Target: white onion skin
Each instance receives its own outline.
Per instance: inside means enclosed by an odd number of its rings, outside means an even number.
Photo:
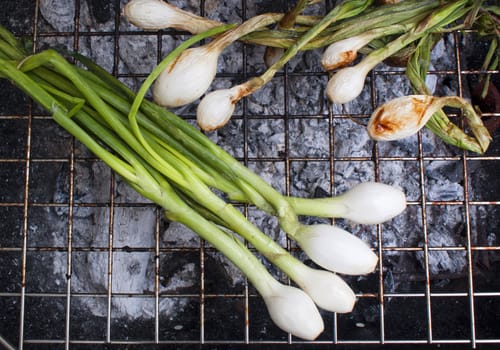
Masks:
[[[153,86],[153,97],[156,103],[162,106],[169,107],[179,107],[193,102],[202,96],[209,87],[215,77],[217,70],[217,63],[220,52],[204,45],[200,47],[192,48],[186,50],[161,73]]]
[[[347,283],[338,275],[330,271],[314,269],[305,265],[301,268],[297,268],[294,276],[294,280],[313,300],[320,308],[331,312],[344,313],[351,312],[356,302],[356,297],[354,293]]]
[[[333,75],[328,82],[326,89],[327,96],[332,103],[339,104],[345,104],[357,98],[362,92],[368,71],[358,64],[359,65],[342,68]]]
[[[187,31],[193,34],[197,34],[220,25],[218,22],[209,20],[180,9],[162,0],[130,0],[124,7],[122,12],[124,17],[131,23],[137,27],[146,30],[157,30],[171,28]]]
[[[391,219],[403,212],[406,208],[407,204],[406,197],[403,191],[389,185],[377,182],[365,182],[357,185],[334,199],[336,203],[344,206],[342,217],[360,224],[379,224]]]
[[[336,226],[323,224],[315,225],[302,225],[294,236],[294,238],[310,259],[320,266],[328,270],[348,275],[362,275],[370,273],[374,271],[377,265],[378,257],[369,247],[364,241],[350,233]]]
[[[408,95],[393,99],[383,104],[374,110],[370,118],[367,128],[368,133],[372,139],[379,141],[389,141],[401,139],[412,135],[418,132],[428,121],[433,114],[439,110],[442,106],[435,97],[427,95]]]
[[[315,340],[324,329],[324,324],[321,316],[316,306],[310,297],[301,289],[276,282],[264,290],[259,290],[263,298],[271,318],[276,325],[281,329],[295,336],[305,340]]]
[[[216,90],[209,93],[203,98],[197,108],[197,123],[202,130],[209,131],[213,131],[222,127],[230,120],[233,114],[236,104],[239,99],[237,86],[236,88]]]

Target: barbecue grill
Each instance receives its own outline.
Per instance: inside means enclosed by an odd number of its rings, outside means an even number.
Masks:
[[[16,89],[1,79],[0,117],[0,345],[7,349],[116,348],[145,348],[159,344],[182,349],[205,345],[209,348],[239,347],[248,344],[269,349],[275,346],[369,348],[387,345],[431,347],[435,345],[471,348],[500,345],[500,280],[500,189],[498,176],[500,170],[499,103],[483,114],[494,139],[486,155],[478,155],[447,146],[425,129],[406,140],[379,144],[368,139],[364,127],[373,108],[388,99],[412,91],[401,68],[381,64],[372,73],[361,97],[342,107],[329,105],[324,92],[328,76],[319,66],[319,50],[299,53],[266,88],[240,103],[230,124],[208,136],[285,194],[320,197],[341,193],[359,181],[374,180],[398,186],[408,194],[409,206],[401,216],[381,225],[355,225],[341,219],[334,222],[366,240],[381,258],[375,274],[345,278],[357,294],[358,302],[352,314],[322,313],[326,330],[313,342],[304,342],[281,331],[270,321],[261,298],[230,263],[188,229],[164,220],[160,209],[133,192],[99,160],[52,121],[50,116]],[[31,40],[36,51],[50,46],[84,53],[136,90],[152,69],[187,34],[171,30],[144,32],[127,23],[119,14],[126,0],[3,0],[0,24]],[[474,31],[456,31],[445,35],[435,48],[428,82],[436,95],[454,94],[472,99],[479,78],[490,72],[493,85],[500,86],[500,72],[480,69],[487,47]],[[288,1],[206,0],[179,0],[170,2],[182,8],[223,22],[239,22],[257,13],[287,10]],[[227,87],[247,79],[264,70],[262,47],[238,43],[224,51],[214,87]],[[240,205],[242,211],[281,244],[302,259],[306,259],[294,243],[286,239],[278,224],[250,207]],[[310,14],[325,14],[335,3],[329,0],[307,8]],[[174,110],[183,117],[194,122],[194,106]],[[449,116],[463,126],[462,116],[451,110]],[[271,271],[283,281],[288,280],[276,270]]]

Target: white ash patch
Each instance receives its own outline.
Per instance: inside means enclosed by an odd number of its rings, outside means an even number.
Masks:
[[[74,30],[75,6],[75,0],[41,0],[39,6],[40,12],[42,16],[53,28],[59,32],[63,32],[70,31]]]

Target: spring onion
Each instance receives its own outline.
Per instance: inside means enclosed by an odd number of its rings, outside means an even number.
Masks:
[[[340,277],[330,272],[310,268],[294,257],[247,220],[238,210],[211,191],[206,182],[236,194],[243,201],[256,203],[267,211],[275,214],[269,196],[261,196],[270,186],[258,191],[253,187],[264,184],[263,180],[218,148],[189,124],[171,113],[147,101],[142,102],[136,125],[130,123],[128,112],[132,107],[135,96],[130,90],[90,61],[75,54],[91,70],[86,70],[70,64],[61,56],[51,49],[29,56],[20,49],[20,45],[11,45],[13,39],[9,32],[0,27],[0,75],[12,81],[53,114],[53,119],[84,144],[108,165],[139,193],[164,208],[166,219],[179,222],[191,228],[225,255],[241,270],[263,298],[273,321],[282,329],[304,339],[314,339],[324,328],[315,304],[328,311],[345,312],[352,310],[355,302],[355,294]],[[300,289],[284,285],[276,281],[247,247],[235,237],[234,233],[239,234],[292,279]],[[295,226],[297,219],[285,197],[275,193],[274,201],[284,206],[278,209],[289,214],[279,213],[281,219],[289,218],[289,222],[283,224],[289,228]],[[239,163],[234,176],[222,177],[217,169],[233,169]],[[227,29],[219,27],[210,30],[210,36]],[[246,174],[246,178],[237,180],[238,174]],[[133,127],[139,127],[140,138]],[[198,40],[209,34],[193,37]],[[158,162],[157,155],[163,158]]]
[[[324,327],[323,321],[314,304],[305,292],[299,289],[275,282],[261,294],[264,300],[270,315],[275,324],[282,329],[298,337],[308,340],[313,340],[323,331]]]
[[[406,197],[403,191],[389,185],[377,182],[363,182],[353,187],[347,191],[339,195],[332,197],[310,199],[294,197],[289,197],[289,201],[296,212],[301,215],[308,215],[331,218],[344,218],[360,224],[379,224],[387,221],[402,213],[406,207]]]
[[[227,123],[233,115],[235,107],[237,101],[239,101],[244,93],[244,87],[239,85],[238,85],[231,88],[216,90],[209,93],[201,100],[197,108],[197,122],[201,129],[208,131],[212,131],[218,129]]]
[[[379,106],[373,113],[369,121],[367,128],[369,135],[374,139],[383,141],[400,139],[412,135],[422,128],[429,120],[432,116],[446,106],[458,108],[462,109],[463,113],[471,128],[475,132],[477,140],[483,149],[487,149],[491,137],[482,123],[481,119],[477,114],[473,107],[465,100],[456,96],[450,96],[438,97],[427,95],[409,95],[393,99]]]
[[[359,50],[373,40],[383,36],[391,35],[403,32],[411,28],[411,24],[409,25],[395,25],[379,28],[375,28],[354,36],[349,37],[335,42],[329,45],[322,54],[321,63],[324,70],[328,71],[349,65],[351,63],[357,58]]]
[[[425,126],[445,142],[452,145],[481,154],[485,152],[488,148],[491,140],[491,136],[480,119],[479,110],[477,110],[466,101],[462,99],[461,102],[458,107],[461,108],[460,105],[465,106],[465,116],[474,137],[468,135],[456,125],[451,122],[445,112],[440,107],[429,119]],[[428,35],[420,39],[414,52],[409,59],[407,65],[407,76],[415,93],[426,95],[432,95],[426,85],[425,80],[430,62],[430,57],[431,49],[434,43],[439,37],[438,35]]]
[[[232,29],[205,45],[183,51],[181,55],[165,69],[155,82],[153,89],[153,97],[156,103],[163,106],[172,107],[178,107],[192,102],[198,99],[209,87],[215,77],[217,70],[217,65],[219,57],[225,48],[230,45],[241,37],[251,32],[276,22],[281,16],[278,14],[265,14],[252,18]]]
[[[222,127],[229,121],[239,100],[253,93],[269,82],[280,68],[300,51],[328,47],[323,54],[322,63],[324,69],[329,71],[345,67],[332,74],[326,88],[326,94],[331,102],[341,104],[350,102],[362,92],[367,75],[381,62],[406,62],[424,38],[441,34],[456,29],[473,27],[482,36],[492,38],[492,45],[497,41],[494,33],[498,33],[498,23],[495,19],[496,6],[484,6],[482,1],[461,0],[457,1],[418,0],[392,1],[380,7],[381,2],[355,0],[339,2],[326,16],[306,16],[300,12],[316,1],[298,0],[288,13],[259,15],[264,17],[271,16],[277,24],[274,30],[265,25],[252,27],[248,26],[245,34],[235,29],[231,39],[254,44],[264,45],[266,49],[265,58],[267,69],[263,74],[219,93],[209,93],[197,108],[197,124],[203,129],[209,131]],[[157,82],[153,93],[158,103],[167,106],[179,106],[201,97],[208,88],[216,71],[217,60],[207,58],[209,68],[203,68],[186,57],[186,62],[193,63],[192,73],[173,75],[169,83],[165,73]],[[489,144],[476,138],[476,132],[472,137],[466,134],[449,120],[443,110],[438,110],[428,121],[426,126],[439,137],[452,145],[483,154]],[[354,61],[359,51],[366,55],[359,63],[351,67],[345,66]],[[186,14],[201,21],[206,20],[209,27],[221,24],[192,14]],[[144,29],[155,28],[155,19],[150,24],[137,21],[136,25]],[[158,6],[157,0],[132,0],[130,6],[136,2]],[[413,85],[416,81],[409,65],[407,75]],[[182,84],[174,84],[173,79],[187,77]],[[430,94],[417,88],[415,94]],[[181,65],[180,71],[184,72],[189,64]],[[189,87],[183,91],[179,90],[182,86]],[[163,78],[167,82],[160,88]],[[196,29],[184,28],[190,32]],[[169,68],[174,69],[175,61]],[[499,62],[496,58],[490,62]],[[177,95],[173,91],[181,91]]]
[[[411,43],[418,40],[438,27],[443,27],[454,21],[464,15],[469,9],[466,0],[449,3],[443,6],[437,10],[411,30],[395,39],[386,45],[372,52],[365,57],[357,64],[353,66],[344,68],[335,73],[328,82],[327,89],[327,96],[333,103],[342,104],[349,102],[356,98],[362,92],[367,75],[374,67],[392,55],[396,53]]]
[[[132,24],[140,28],[147,30],[156,30],[170,28],[186,31],[195,34],[201,33],[215,27],[221,25],[221,23],[204,18],[183,10],[164,1],[160,0],[130,0],[124,7],[122,12],[124,17]]]

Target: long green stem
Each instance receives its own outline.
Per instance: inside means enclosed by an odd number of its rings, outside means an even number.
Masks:
[[[184,42],[177,47],[158,65],[155,68],[143,84],[137,94],[128,115],[129,120],[133,133],[142,145],[159,163],[163,163],[163,159],[146,141],[141,133],[137,120],[137,113],[146,94],[152,84],[165,68],[181,54],[185,49],[206,38],[226,31],[235,25],[226,25],[211,29],[207,31],[194,36]]]
[[[93,152],[106,162],[112,169],[123,177],[133,182],[136,181],[136,176],[132,167],[127,164],[104,149],[91,137],[73,121],[66,116],[66,111],[62,105],[35,82],[22,72],[18,70],[16,66],[11,62],[0,59],[0,69],[4,75],[16,83],[16,85],[36,100],[39,104],[52,113],[55,120],[63,127],[78,139]]]
[[[439,1],[435,0],[406,0],[394,4],[374,7],[370,8],[356,16],[342,20],[338,23],[334,23],[319,34],[302,48],[302,50],[308,50],[317,49],[328,45],[336,41],[361,34],[371,29],[384,27],[399,23],[404,24],[408,22],[417,22],[431,10],[443,4]],[[286,30],[277,29],[273,30],[267,30],[257,31],[246,36],[242,40],[249,43],[285,48],[292,46],[300,37],[304,31],[300,30]]]
[[[292,278],[294,274],[294,269],[301,263],[297,260],[289,256],[288,252],[263,233],[255,226],[248,221],[241,212],[215,195],[209,188],[194,175],[191,169],[181,162],[176,163],[177,169],[189,183],[189,187],[181,187],[181,190],[216,215],[224,220],[230,228],[246,239],[275,264]],[[233,158],[229,156],[233,160],[232,164],[241,164]],[[166,157],[168,154],[162,152],[162,156]]]
[[[186,149],[208,165],[215,168],[220,175],[230,180],[251,198],[253,203],[258,205],[261,208],[269,212],[273,210],[266,201],[257,191],[253,190],[253,186],[259,186],[271,196],[277,192],[263,180],[240,163],[224,150],[215,144],[205,135],[193,126],[183,120],[173,113],[147,100],[143,100],[140,108],[145,115]],[[81,56],[76,56],[80,61],[107,83],[111,86],[129,96],[129,98],[134,99],[135,95],[129,88],[91,61]],[[252,183],[248,183],[246,175],[253,176]]]
[[[344,0],[343,2],[336,6],[319,22],[304,34],[291,46],[286,50],[279,60],[273,64],[261,75],[259,77],[253,78],[248,82],[248,87],[247,91],[242,97],[250,94],[261,88],[264,84],[268,83],[283,66],[292,58],[308,43],[316,37],[332,23],[341,19],[350,17],[362,12],[365,9],[372,3],[372,0]]]
[[[140,193],[163,207],[166,211],[166,216],[191,228],[233,262],[245,275],[260,293],[267,293],[273,278],[260,262],[248,249],[229,234],[224,232],[187,205],[176,194],[166,180],[160,181],[150,173],[152,167],[144,167],[142,163],[133,152],[119,139],[107,130],[105,126],[93,121],[91,116],[82,111],[78,111],[74,118],[84,125],[99,139],[123,156],[130,164],[120,160],[97,143],[94,138],[81,129],[66,113],[62,105],[34,81],[25,74],[17,69],[11,62],[0,60],[0,71],[14,81],[21,88],[43,106],[54,114],[54,119],[89,148]]]
[[[133,188],[165,209],[167,218],[180,222],[192,229],[234,263],[257,289],[261,293],[268,291],[273,278],[260,262],[248,249],[229,234],[223,231],[187,205],[175,192],[166,179],[146,163],[115,134],[107,130],[105,125],[96,120],[89,114],[80,109],[71,118],[64,106],[67,103],[71,104],[75,98],[61,93],[50,87],[45,86],[65,101],[61,103],[52,96],[40,85],[18,69],[13,62],[0,60],[0,72],[13,81],[45,108],[53,113],[54,120],[84,144],[130,184]],[[108,151],[97,142],[95,137],[119,154],[124,160],[117,157]],[[227,205],[225,204],[219,208],[219,212],[227,212]],[[85,132],[79,124],[88,129],[94,136]],[[246,219],[239,222],[252,226]],[[288,269],[288,273],[293,274],[292,270]],[[284,251],[285,256],[289,252]]]
[[[101,146],[93,150],[95,154],[107,163],[113,162],[117,159],[121,160],[124,167],[129,163],[135,173],[135,177],[125,176],[124,178],[137,192],[155,202],[161,200],[161,192],[160,184],[165,181],[156,170],[144,161],[125,144],[116,134],[109,130],[104,120],[95,111],[81,103],[83,100],[77,97],[76,98],[42,82],[38,85],[53,96],[59,98],[58,103],[67,108],[72,108],[66,112],[62,120],[59,115],[53,118],[68,131],[80,140],[85,130],[91,133],[90,137],[96,139],[117,153],[122,158],[116,158]],[[123,169],[118,168],[116,172],[123,176]],[[154,181],[148,178],[148,174],[152,174]],[[75,134],[75,130],[83,130]],[[68,123],[68,121],[73,121],[76,123]],[[37,82],[36,78],[33,82]]]
[[[287,199],[294,210],[298,215],[314,216],[318,217],[329,218],[342,218],[346,213],[346,206],[340,203],[335,197],[321,198],[309,198],[291,197],[287,197]]]
[[[180,189],[190,197],[227,223],[228,227],[238,233],[246,239],[271,261],[293,279],[295,270],[303,265],[300,261],[294,258],[284,249],[247,220],[241,212],[217,196],[182,162],[177,162],[175,176],[167,172],[163,174],[179,185],[175,180],[178,173],[189,186],[180,185]],[[98,101],[91,104],[107,124],[128,144],[131,139],[123,138],[122,134],[129,136],[126,132],[116,130],[113,126],[118,125],[126,130],[126,128],[118,118],[115,110],[105,104],[103,100],[97,98],[81,87],[90,88],[86,81],[78,75],[77,71],[67,72],[64,65],[60,63],[58,58],[50,51],[48,58],[44,56],[34,56],[25,61],[25,69],[29,70],[37,68],[43,63],[49,61],[62,74],[66,76],[76,85],[80,86],[79,91],[88,99],[92,98]],[[147,170],[140,164],[133,165],[134,175],[130,174],[127,179],[141,193],[158,202],[162,192],[143,179],[147,174]],[[134,161],[133,157],[129,156],[124,147],[119,147],[120,143],[112,141],[112,134],[106,132],[104,127],[98,128],[98,124],[92,123],[86,113],[77,113],[79,120],[89,127],[93,133],[105,141],[118,152],[130,162]],[[153,167],[154,159],[148,159],[148,155],[144,153],[140,147],[131,147],[135,151]],[[68,127],[70,132],[74,132],[78,126],[74,123]],[[42,101],[45,108],[53,105],[54,101],[47,102]],[[60,121],[66,123],[72,120],[65,115]],[[115,166],[119,173],[123,173],[124,163],[121,167]],[[39,86],[32,79],[28,85]],[[228,157],[233,160],[232,164],[240,164],[234,158]],[[163,157],[169,157],[168,153],[162,153]],[[98,152],[102,152],[102,147],[98,146]],[[102,111],[106,111],[106,116],[102,115]],[[85,133],[85,137],[91,138]]]
[[[232,200],[245,201],[245,195],[230,181],[208,163],[201,158],[195,155],[188,150],[176,139],[169,133],[166,132],[163,128],[142,112],[138,112],[137,117],[138,125],[146,130],[157,138],[161,140],[165,147],[176,150],[179,158],[183,157],[182,161],[187,164],[191,164],[190,168],[196,171],[204,171],[197,174],[206,181],[207,185],[211,186],[225,192]],[[130,111],[131,105],[129,102],[114,94],[113,91],[96,85],[89,81],[89,83],[99,94],[104,100],[125,115]]]
[[[4,41],[6,45],[2,45],[1,51],[8,49],[12,54],[10,57],[13,59],[19,59],[25,56],[26,52],[20,41],[11,33],[7,29],[0,25],[0,38]]]
[[[499,38],[495,37],[491,39],[489,48],[486,56],[482,65],[482,70],[494,70],[499,64],[499,57],[494,55],[497,51],[499,46]],[[491,74],[487,74],[486,76],[481,78],[483,86],[480,96],[483,100],[485,98],[488,92],[489,87],[491,78]]]
[[[235,266],[239,268],[259,292],[264,295],[268,292],[273,278],[268,271],[256,257],[241,243],[234,237],[218,228],[215,224],[207,220],[196,211],[185,204],[170,188],[168,191],[168,198],[163,205],[167,208],[166,217],[171,220],[179,222],[183,224],[199,234],[199,236],[208,242],[229,259]],[[175,211],[169,209],[174,206]]]
[[[128,126],[123,124],[119,119],[112,117],[117,113],[107,105],[77,72],[76,69],[54,50],[49,49],[38,54],[31,56],[24,60],[21,69],[27,71],[37,68],[49,62],[54,67],[55,71],[69,79],[82,94],[88,102],[106,121],[115,132],[118,133],[123,140],[138,153],[146,157],[148,157],[141,143],[134,137],[133,133],[129,130]],[[184,186],[188,186],[180,173],[172,165],[162,159],[157,165],[163,167],[163,172],[168,173],[174,178],[176,183]]]
[[[300,280],[296,280],[297,275],[296,271],[303,270],[303,263],[294,257],[286,250],[268,236],[266,235],[253,224],[249,222],[243,214],[233,206],[225,202],[208,190],[205,185],[189,174],[184,174],[190,178],[192,188],[188,195],[196,201],[207,208],[214,214],[221,218],[226,224],[228,228],[237,233],[251,244],[262,254],[285,273],[299,284]]]
[[[230,175],[232,168],[227,166],[221,158],[221,154],[225,154],[225,158],[233,158],[215,145],[204,135],[189,124],[170,112],[149,102],[144,99],[141,108],[145,114],[138,112],[137,117],[140,125],[164,140],[178,150],[184,150],[183,154],[188,157],[207,172],[213,181],[207,183],[227,193],[231,199],[247,202],[243,197],[246,195],[250,201],[268,212],[274,211],[256,192],[252,190],[246,182],[235,174]],[[88,78],[87,83],[99,94],[102,99],[126,115],[130,110],[130,103],[120,96],[115,94],[118,90],[128,97],[132,101],[135,95],[131,90],[92,62],[83,56],[74,55],[92,71],[96,72],[96,76],[88,71],[80,70],[79,73],[84,77]],[[66,79],[63,79],[40,66],[34,72],[53,84],[73,93],[81,95]],[[236,181],[245,195],[240,192],[234,185],[232,180]],[[222,152],[215,155],[211,153],[214,149]],[[221,167],[212,167],[218,163],[223,168],[221,173]],[[196,142],[203,141],[201,145]],[[194,136],[194,140],[190,137]]]

